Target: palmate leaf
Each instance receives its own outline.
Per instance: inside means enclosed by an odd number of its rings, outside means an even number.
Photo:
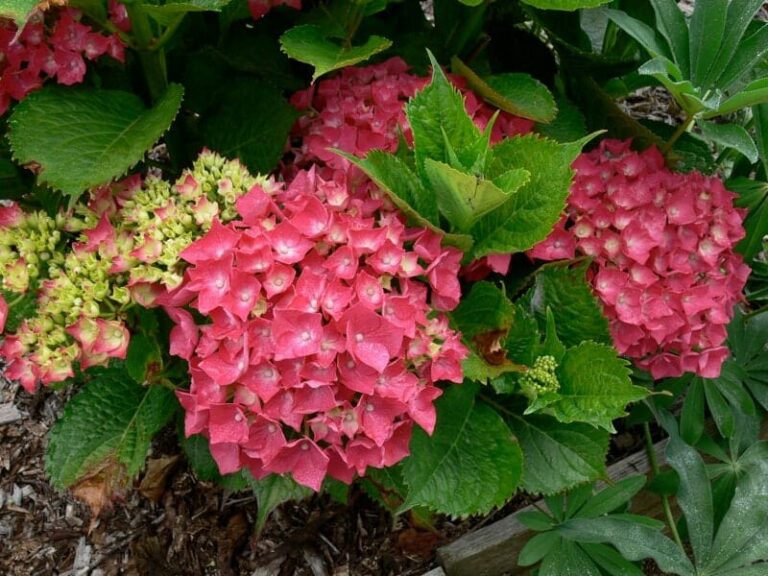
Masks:
[[[131,93],[113,90],[73,89],[51,86],[32,93],[14,108],[9,120],[9,139],[15,159],[21,163],[39,165],[39,180],[44,183],[65,193],[73,203],[86,189],[103,184],[121,176],[142,159],[144,155],[170,127],[180,107],[183,91],[182,86],[172,84],[154,106],[148,109],[139,97]]]
[[[605,460],[609,438],[608,433],[585,424],[562,424],[550,416],[508,416],[508,423],[519,440],[524,456],[523,487],[527,492],[546,495],[554,494],[578,484],[605,477]]]
[[[67,405],[62,416],[51,430],[46,458],[46,470],[57,489],[71,486],[105,463],[110,462],[115,466],[114,473],[127,480],[137,473],[143,465],[153,437],[170,419],[179,407],[172,390],[159,386],[142,386],[136,383],[119,363],[107,368],[94,368],[88,372],[90,379],[83,388]]]
[[[313,66],[315,70],[312,79],[313,83],[318,77],[334,70],[353,65],[366,60],[390,47],[393,42],[380,36],[371,36],[363,45],[345,47],[328,38],[321,27],[313,25],[299,25],[285,32],[280,38],[280,42],[283,52],[291,58]]]
[[[530,181],[509,200],[491,213],[480,219],[469,231],[475,242],[471,255],[475,259],[493,253],[507,253],[527,250],[546,237],[559,219],[564,207],[573,174],[570,166],[583,147],[594,135],[566,144],[560,144],[534,134],[506,139],[493,148],[494,159],[487,176],[492,179],[513,167],[526,169],[530,174]]]
[[[518,443],[501,417],[489,406],[476,400],[477,384],[466,382],[459,386],[452,386],[436,403],[438,417],[436,429],[431,437],[419,428],[414,431],[410,446],[411,455],[403,463],[403,478],[409,490],[400,512],[422,504],[440,512],[459,517],[475,514],[485,514],[495,507],[500,506],[513,496],[520,482],[522,471],[522,454]]]

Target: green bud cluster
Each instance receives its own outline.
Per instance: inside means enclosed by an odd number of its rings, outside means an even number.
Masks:
[[[30,285],[44,273],[47,263],[56,251],[61,238],[59,223],[43,212],[21,213],[19,219],[12,226],[0,227],[0,275],[3,289],[17,293],[26,292]]]
[[[521,390],[527,397],[534,399],[541,394],[555,392],[559,390],[560,385],[556,375],[558,364],[554,357],[550,355],[544,355],[536,358],[533,365],[520,377],[519,382]]]

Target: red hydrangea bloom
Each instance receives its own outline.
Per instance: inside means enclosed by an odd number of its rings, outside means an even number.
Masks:
[[[28,93],[41,87],[48,78],[55,79],[59,84],[72,85],[82,82],[86,72],[86,60],[93,60],[106,54],[122,62],[124,58],[124,46],[118,35],[102,35],[80,22],[81,12],[70,8],[49,12],[50,17],[39,12],[32,16],[20,32],[13,21],[0,18],[0,117],[6,112],[12,101],[22,100]]]
[[[455,306],[459,296],[457,276],[461,254],[454,248],[441,246],[441,238],[428,231],[407,229],[401,217],[382,200],[361,192],[351,192],[343,183],[321,178],[314,170],[300,171],[289,185],[265,189],[258,185],[236,203],[241,219],[215,224],[208,233],[181,253],[189,264],[183,284],[175,291],[159,298],[177,326],[171,334],[171,352],[190,361],[191,389],[178,395],[186,411],[186,434],[204,433],[222,473],[247,468],[258,478],[270,473],[290,473],[296,481],[318,491],[326,474],[348,483],[368,467],[390,466],[407,455],[413,421],[431,434],[435,424],[434,401],[441,393],[436,380],[462,382],[461,361],[467,354],[458,334],[451,329],[443,312]],[[209,323],[197,326],[181,301],[207,316]],[[409,268],[416,266],[425,273],[423,282],[414,278]]]
[[[728,352],[725,346],[726,328],[750,271],[732,247],[746,234],[742,226],[743,212],[734,208],[732,201],[735,195],[725,189],[720,179],[694,172],[685,174],[673,173],[665,167],[664,158],[655,147],[639,153],[631,150],[629,141],[604,140],[596,150],[580,155],[573,164],[576,174],[571,187],[566,216],[559,223],[549,237],[529,252],[532,257],[546,260],[569,258],[579,254],[594,258],[589,280],[608,317],[614,342],[619,352],[633,359],[638,366],[648,370],[654,378],[674,377],[689,371],[708,378],[717,377]]]
[[[277,6],[285,5],[297,10],[302,9],[301,0],[248,0],[248,7],[253,20],[258,20],[265,16],[271,9]]]

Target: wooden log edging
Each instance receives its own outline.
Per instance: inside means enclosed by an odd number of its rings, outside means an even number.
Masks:
[[[503,574],[518,575],[528,573],[528,568],[517,567],[517,557],[528,540],[535,534],[516,519],[520,512],[535,510],[532,504],[494,523],[467,534],[455,541],[437,550],[437,558],[443,572],[432,570],[426,576],[499,576]],[[608,477],[615,481],[637,474],[648,474],[651,467],[645,450],[641,450],[610,466],[607,471]],[[660,497],[642,490],[633,500],[632,509],[633,513],[657,516],[662,513]],[[653,448],[660,466],[665,463],[664,449],[667,443],[667,438],[655,444]],[[536,504],[541,506],[543,502]]]

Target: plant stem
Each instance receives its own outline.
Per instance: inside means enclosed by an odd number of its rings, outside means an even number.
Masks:
[[[153,49],[153,44],[155,40],[149,17],[144,11],[139,3],[125,4],[132,26],[132,31],[147,86],[152,103],[156,102],[166,90],[168,83],[164,48]]]
[[[682,543],[671,508],[667,494],[662,494],[661,497],[663,510],[673,538],[682,551],[686,551]],[[645,422],[643,426],[646,448],[652,473],[652,478],[659,474],[659,467],[655,452],[649,423]]]
[[[661,153],[665,156],[671,151],[673,146],[678,139],[685,133],[694,121],[694,115],[688,115],[683,123],[678,127],[670,138],[661,149]]]

